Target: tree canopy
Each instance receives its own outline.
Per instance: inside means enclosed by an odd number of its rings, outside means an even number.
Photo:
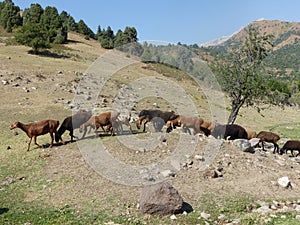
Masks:
[[[279,93],[277,89],[271,89],[270,80],[274,79],[265,71],[264,60],[270,52],[272,45],[271,40],[270,42],[271,35],[264,34],[260,34],[256,28],[249,26],[247,30],[247,37],[241,46],[237,49],[233,50],[229,55],[225,55],[215,63],[212,67],[213,70],[217,76],[219,82],[224,90],[229,96],[231,103],[231,109],[228,121],[229,124],[234,123],[241,107],[244,106],[255,106],[259,111],[261,110],[260,103],[267,104],[277,104],[278,102],[282,102],[286,99],[284,94]]]

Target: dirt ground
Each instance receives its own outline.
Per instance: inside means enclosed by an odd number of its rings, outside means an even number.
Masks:
[[[0,80],[9,84],[0,83],[0,125],[2,130],[6,130],[9,137],[19,142],[22,149],[18,149],[11,143],[12,151],[24,152],[24,158],[36,151],[42,157],[45,165],[42,172],[43,178],[49,182],[45,188],[27,193],[26,200],[31,201],[36,199],[43,200],[55,206],[60,206],[66,204],[73,204],[83,207],[82,203],[89,202],[101,203],[111,197],[113,204],[138,203],[141,187],[119,184],[101,175],[90,166],[80,149],[84,144],[96,140],[91,137],[81,141],[56,146],[52,149],[38,149],[32,143],[31,152],[25,152],[27,136],[20,130],[18,136],[14,136],[12,131],[8,131],[8,126],[10,122],[17,120],[27,123],[48,118],[57,119],[61,121],[72,113],[70,106],[75,93],[74,88],[94,59],[106,52],[94,42],[88,42],[73,34],[69,38],[74,40],[68,46],[69,57],[61,58],[44,57],[27,54],[28,48],[21,46],[8,46],[2,45],[0,49]],[[183,155],[177,163],[180,169],[176,171],[174,176],[166,176],[165,180],[174,185],[185,200],[196,208],[204,195],[225,196],[247,195],[265,199],[285,199],[298,197],[300,193],[300,159],[282,155],[272,154],[270,148],[266,153],[257,148],[254,154],[243,152],[229,142],[224,142],[219,149],[210,149],[208,144],[209,138],[202,136],[195,136],[192,141],[196,149],[187,149],[188,155]],[[177,131],[168,134],[164,133],[159,134],[158,138],[165,138],[164,142],[158,141],[158,145],[150,150],[133,150],[123,144],[118,138],[105,135],[101,138],[107,152],[117,160],[127,165],[140,166],[158,164],[164,159],[174,154],[181,132]],[[293,125],[298,127],[300,117],[297,108],[288,108],[284,110],[276,107],[264,111],[265,117],[261,117],[254,109],[243,109],[237,122],[248,129],[257,131],[287,124],[293,129]],[[146,76],[164,76],[150,69],[148,65],[137,64],[118,72],[124,81],[134,80],[139,72]],[[143,108],[160,106],[164,109],[172,109],[171,105],[167,106],[164,101],[152,97],[148,99],[143,99],[136,103],[133,115]],[[113,80],[102,92],[107,101],[106,107],[98,106],[98,110],[107,110],[111,104],[113,93],[118,91],[113,87],[119,87],[117,81]],[[205,99],[198,98],[196,104],[204,118],[209,119],[208,105]],[[202,160],[208,160],[205,155],[211,152],[218,152],[206,169],[198,169],[202,162],[197,156],[203,156]],[[151,137],[150,133],[144,134],[139,132],[133,123],[134,134],[126,134],[121,138],[134,138],[142,139]],[[277,179],[284,176],[289,177],[293,188],[289,189],[284,189],[277,184]],[[205,177],[207,170],[221,168],[222,177],[214,178]],[[189,89],[191,96],[195,95],[191,84],[188,80],[184,85]],[[40,143],[49,141],[49,136],[43,136],[38,139]],[[289,138],[283,131],[280,135],[283,141]],[[113,171],[117,169],[108,164],[107,167]],[[68,132],[62,138],[69,140]],[[158,140],[156,135],[154,141]]]

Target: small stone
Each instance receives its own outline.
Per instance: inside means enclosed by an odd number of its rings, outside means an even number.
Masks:
[[[176,220],[177,218],[174,214],[170,216],[171,221],[172,220]]]
[[[205,158],[203,156],[199,155],[195,155],[195,157],[193,157],[197,160],[201,161],[205,161]]]
[[[9,146],[7,146],[7,150],[10,150],[12,148]]]
[[[286,219],[286,215],[281,215],[281,219]]]
[[[300,212],[300,205],[298,205],[294,208],[296,210],[294,211]]]
[[[225,219],[225,215],[224,214],[220,214],[218,217],[219,220],[224,220]]]
[[[273,210],[276,210],[278,208],[274,205],[272,205],[269,207]]]
[[[291,182],[290,182],[288,177],[282,177],[278,179],[277,182],[281,187],[287,188],[292,187]]]
[[[201,212],[200,216],[205,219],[207,219],[205,220],[209,219],[211,215],[207,213],[203,212]]]
[[[174,177],[175,176],[175,172],[174,172],[170,170],[167,170],[160,172],[164,177]]]
[[[296,215],[295,219],[300,220],[300,215]]]

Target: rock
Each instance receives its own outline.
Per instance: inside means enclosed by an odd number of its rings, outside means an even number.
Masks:
[[[251,145],[251,147],[254,147],[259,143],[260,139],[258,138],[253,138],[249,140],[249,142]]]
[[[205,158],[203,156],[199,155],[195,155],[194,158],[197,160],[201,161],[205,161]]]
[[[9,83],[9,81],[7,80],[2,80],[2,84],[4,85],[8,85]]]
[[[210,169],[206,171],[205,171],[203,175],[205,179],[206,178],[216,178],[223,177],[222,173],[219,171],[215,169]]]
[[[288,177],[282,177],[278,179],[277,182],[279,185],[280,186],[286,188],[292,187],[291,182],[290,182]]]
[[[241,151],[246,152],[254,153],[254,150],[249,141],[245,139],[237,139],[233,141],[233,144],[241,150]]]
[[[140,204],[140,209],[143,214],[151,214],[164,215],[173,214],[177,212],[179,212],[182,207],[183,203],[183,199],[182,198],[174,187],[168,183],[159,183],[157,184],[144,186],[141,193]]]
[[[211,215],[207,213],[203,212],[201,212],[200,216],[206,220],[210,218]]]
[[[298,220],[300,220],[300,215],[296,215],[295,219]]]
[[[295,211],[300,212],[300,205],[297,205],[294,209]]]
[[[165,177],[173,177],[177,174],[176,173],[170,170],[166,170],[161,172],[160,173]]]
[[[271,212],[272,210],[266,205],[264,205],[252,211],[254,212],[261,213],[265,214]]]
[[[176,220],[177,218],[174,214],[170,216],[171,221],[172,220]]]

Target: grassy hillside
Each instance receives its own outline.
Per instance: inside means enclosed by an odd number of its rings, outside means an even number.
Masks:
[[[173,154],[181,134],[180,130],[168,134],[160,133],[167,139],[166,143],[160,144],[150,151],[135,149],[138,140],[150,139],[154,136],[153,143],[159,139],[151,133],[143,133],[132,124],[134,134],[129,134],[128,127],[123,127],[128,133],[120,136],[112,137],[101,132],[101,137],[96,139],[90,133],[86,139],[64,145],[56,144],[51,150],[47,147],[50,140],[49,135],[38,137],[38,143],[44,144],[44,148],[38,148],[32,143],[30,151],[26,152],[28,137],[20,130],[9,130],[9,124],[16,120],[27,123],[48,118],[62,120],[73,113],[70,106],[82,78],[98,57],[103,57],[108,51],[101,48],[100,44],[73,33],[69,33],[69,44],[54,46],[49,55],[28,55],[29,48],[13,44],[11,37],[3,33],[0,42],[0,81],[0,120],[0,224],[203,224],[208,223],[227,224],[232,222],[242,224],[295,224],[299,222],[296,218],[297,212],[291,208],[285,211],[275,211],[265,214],[257,213],[251,209],[259,207],[262,201],[268,204],[275,200],[287,205],[298,200],[299,192],[299,175],[300,167],[298,160],[287,155],[281,156],[257,150],[255,154],[244,153],[231,144],[226,142],[220,148],[216,157],[211,163],[209,169],[223,166],[222,177],[214,179],[205,177],[205,171],[199,169],[200,162],[195,159],[195,155],[208,155],[216,150],[208,147],[209,138],[201,136],[192,137],[186,134],[182,138],[191,138],[191,143],[196,143],[195,149],[189,149],[190,143],[186,143],[186,152],[193,150],[191,155],[184,154],[180,165],[186,165],[176,172],[175,176],[166,178],[179,192],[187,203],[191,204],[194,209],[193,213],[176,215],[177,220],[172,220],[168,217],[142,215],[138,208],[141,186],[129,186],[114,182],[96,172],[86,160],[80,148],[80,144],[90,144],[101,140],[107,150],[114,158],[127,165],[156,165]],[[94,104],[94,111],[106,111],[111,107],[122,87],[129,85],[144,78],[153,78],[159,81],[166,80],[171,84],[177,83],[186,93],[177,103],[190,97],[202,118],[209,120],[213,119],[210,112],[211,106],[203,90],[186,74],[181,71],[159,64],[136,62],[117,71],[106,83],[99,96],[99,104]],[[282,138],[281,147],[286,138],[299,138],[300,126],[300,115],[296,108],[289,107],[284,110],[278,107],[265,109],[262,117],[252,108],[243,109],[237,122],[249,130],[269,130],[279,133]],[[132,111],[132,116],[136,116],[141,109],[158,107],[163,110],[176,109],[176,105],[163,98],[154,95],[138,99]],[[293,189],[284,189],[276,185],[277,178],[288,175],[293,185]],[[148,83],[139,85],[138,90],[142,93]],[[67,142],[70,138],[67,131],[62,137]],[[202,211],[211,215],[206,219],[201,216]],[[106,167],[114,173],[115,169],[107,163]],[[133,140],[126,146],[121,140]],[[91,89],[87,88],[82,91],[87,94]],[[168,92],[169,88],[157,91]],[[76,135],[82,135],[76,130]]]

